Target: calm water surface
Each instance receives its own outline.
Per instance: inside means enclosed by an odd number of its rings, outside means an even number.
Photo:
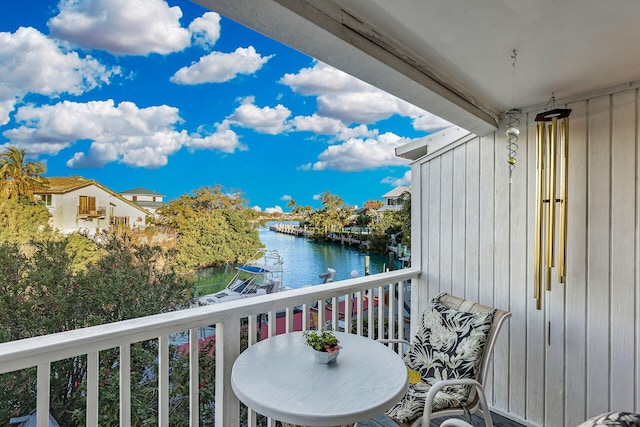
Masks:
[[[374,274],[382,272],[388,267],[388,258],[384,256],[371,255],[367,252],[359,250],[355,247],[343,246],[339,244],[312,241],[306,238],[288,235],[269,230],[270,223],[265,227],[259,229],[259,237],[266,248],[278,251],[284,260],[283,266],[284,270],[283,285],[292,288],[299,288],[306,285],[312,285],[322,283],[322,279],[318,276],[329,268],[336,269],[335,281],[351,278],[351,271],[357,271],[359,276],[365,275],[365,257],[369,255],[370,261],[369,273]],[[229,275],[233,275],[233,268],[228,268]]]

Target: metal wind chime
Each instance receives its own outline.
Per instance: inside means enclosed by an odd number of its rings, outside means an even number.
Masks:
[[[568,172],[569,115],[572,109],[553,109],[536,115],[536,189],[535,212],[534,281],[534,296],[537,310],[542,309],[543,282],[547,291],[551,291],[552,275],[552,268],[556,266],[557,255],[557,271],[559,283],[565,283],[566,273],[566,257],[568,202],[567,198]],[[556,243],[556,228],[558,238]]]

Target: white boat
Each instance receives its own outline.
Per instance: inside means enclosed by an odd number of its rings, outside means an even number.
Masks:
[[[283,260],[280,254],[276,250],[259,249],[252,261],[243,265],[236,267],[236,273],[225,289],[213,294],[209,294],[199,297],[199,302],[204,305],[234,300],[272,293],[278,292],[284,289],[282,286],[283,266]]]

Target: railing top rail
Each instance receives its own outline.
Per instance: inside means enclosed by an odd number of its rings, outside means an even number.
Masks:
[[[40,363],[59,360],[93,351],[97,351],[151,339],[177,332],[218,323],[235,318],[240,318],[333,297],[415,278],[419,276],[419,270],[411,269],[399,270],[324,284],[305,287],[263,296],[192,308],[69,331],[4,343],[0,343],[0,373],[8,372],[32,367]]]

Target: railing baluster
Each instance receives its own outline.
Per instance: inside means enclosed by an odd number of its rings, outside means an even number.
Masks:
[[[257,316],[253,315],[248,317],[248,325],[247,330],[248,338],[248,346],[254,345],[257,341],[257,328],[258,330],[257,321]],[[256,413],[252,409],[248,408],[247,419],[247,423],[248,427],[256,427],[257,418]]]
[[[317,329],[321,329],[325,327],[325,301],[323,300],[319,300],[317,306],[318,310],[317,321]]]
[[[304,303],[302,306],[302,330],[304,331],[309,330],[310,327],[309,322],[310,312],[308,303]]]
[[[363,292],[362,290],[357,293],[357,328],[356,330],[358,335],[363,335]]]
[[[87,388],[86,411],[86,425],[91,426],[98,426],[98,395],[99,391],[98,387],[99,381],[98,382],[99,374],[99,351],[92,351],[87,354]]]
[[[230,386],[231,382],[231,373],[233,363],[240,353],[240,321],[237,317],[232,317],[223,322],[216,324],[216,337],[215,341],[216,347],[215,353],[216,361],[215,404],[215,425],[227,427],[239,427],[239,401]]]
[[[200,386],[199,371],[199,349],[198,328],[191,328],[189,331],[189,393],[190,397],[189,424],[192,427],[199,427],[199,390]]]
[[[404,283],[402,282],[397,283],[398,289],[398,339],[404,339],[404,332],[405,322],[404,318],[405,308],[404,303],[405,305],[404,298]],[[399,344],[400,354],[403,354],[402,348]]]
[[[131,427],[131,381],[130,372],[131,368],[130,357],[130,344],[127,344],[120,346],[120,427]]]
[[[368,332],[367,336],[371,339],[375,338],[374,337],[374,316],[375,312],[374,299],[374,290],[370,288],[367,292],[368,318]]]
[[[286,307],[285,322],[286,322],[285,329],[286,333],[292,332],[293,328],[293,307]]]
[[[158,423],[159,427],[169,427],[169,354],[168,335],[161,335],[158,340]]]
[[[352,333],[352,301],[351,294],[349,293],[344,296],[344,306],[345,314],[344,318],[345,330],[346,333]]]
[[[49,423],[49,413],[50,391],[50,363],[48,362],[37,365],[37,400],[36,405],[37,409],[36,418],[36,423],[37,427],[48,427]]]
[[[388,285],[389,290],[388,297],[388,324],[389,322],[388,331],[388,335],[390,339],[396,338],[395,323],[395,287],[393,283]]]
[[[332,316],[332,329],[335,330],[339,330],[339,319],[340,309],[339,300],[337,296],[332,297],[332,308],[331,312]]]
[[[276,335],[277,329],[277,315],[276,311],[269,311],[268,314],[268,337],[272,337],[272,336]]]
[[[384,299],[384,287],[379,285],[378,290],[378,339],[385,338],[384,333],[384,310],[385,306]]]

